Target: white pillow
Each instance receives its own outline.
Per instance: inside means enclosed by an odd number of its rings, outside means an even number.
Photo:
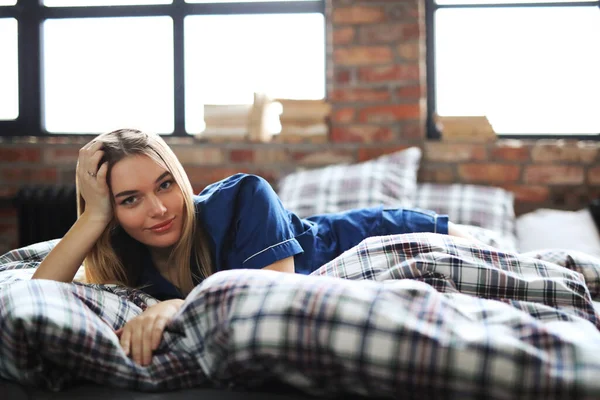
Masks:
[[[584,253],[600,257],[600,235],[588,208],[577,211],[568,211],[548,209],[540,209],[517,218],[516,227],[520,251],[525,252],[543,249],[563,249],[580,251]]]

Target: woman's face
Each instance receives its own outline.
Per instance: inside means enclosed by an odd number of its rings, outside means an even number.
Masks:
[[[158,248],[166,248],[172,246],[180,239],[183,225],[184,203],[183,194],[170,173],[150,158],[142,155],[125,157],[114,165],[111,172],[111,182],[115,216],[119,224],[131,237],[148,246]]]

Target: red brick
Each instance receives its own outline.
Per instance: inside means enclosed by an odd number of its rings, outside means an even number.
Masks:
[[[341,84],[345,84],[350,83],[352,76],[351,71],[349,70],[340,70],[336,68],[334,79],[335,83]]]
[[[0,199],[9,199],[13,198],[16,194],[18,190],[18,186],[14,185],[8,185],[3,183],[0,187]]]
[[[518,141],[514,143],[499,143],[496,147],[492,149],[491,155],[493,160],[508,161],[528,161],[530,158],[530,152],[529,147],[525,146]]]
[[[48,164],[68,164],[76,166],[79,156],[79,152],[81,147],[56,147],[52,146],[54,147],[49,147],[44,150],[44,162]]]
[[[406,146],[377,147],[373,148],[369,147],[362,147],[358,149],[358,161],[362,162],[374,159],[384,155],[390,154],[407,149],[412,146],[404,145]]]
[[[419,42],[408,42],[400,44],[396,48],[398,54],[402,59],[407,60],[413,60],[417,61],[421,59],[422,50],[424,54],[424,49],[421,49]]]
[[[473,161],[487,160],[487,150],[485,145],[467,144],[459,144],[439,142],[426,142],[424,154],[426,160],[436,162],[450,162]]]
[[[293,157],[296,162],[301,165],[327,165],[345,163],[352,163],[356,161],[355,156],[353,151],[333,150],[325,150],[323,151],[301,152],[294,152]]]
[[[277,183],[282,176],[283,176],[281,172],[277,171],[267,170],[258,170],[252,172],[265,179],[273,188],[277,188]]]
[[[280,164],[289,163],[291,159],[288,149],[279,147],[271,148],[255,149],[255,163],[266,164]]]
[[[411,139],[421,139],[425,138],[425,128],[424,124],[419,121],[417,122],[405,121],[399,125],[399,138],[404,140]]]
[[[416,23],[412,23],[408,24],[403,24],[402,27],[402,40],[410,41],[411,40],[416,40],[420,39],[421,35],[422,28],[420,24]]]
[[[7,167],[1,170],[2,176],[5,181],[18,183],[33,182],[38,182],[51,183],[57,181],[57,169],[48,167],[40,169]]]
[[[374,65],[391,63],[393,60],[393,54],[391,48],[384,46],[355,46],[351,47],[334,49],[334,60],[335,64],[343,66]]]
[[[402,99],[407,98],[412,99],[425,97],[425,86],[419,85],[409,85],[411,86],[406,86],[398,88],[396,92],[397,96]]]
[[[356,24],[375,23],[384,21],[386,17],[385,11],[380,7],[355,6],[351,7],[345,7],[335,8],[333,12],[333,24]]]
[[[413,119],[417,119],[421,117],[421,106],[418,104],[397,104],[395,105],[389,105],[375,106],[363,108],[360,112],[359,121],[365,123],[370,122],[383,123],[407,120]]]
[[[514,193],[515,195],[515,200],[518,202],[527,202],[540,203],[544,202],[548,200],[550,191],[548,187],[544,186],[522,185],[502,185],[503,188]]]
[[[342,28],[338,28],[333,31],[333,45],[343,45],[352,43],[354,41],[355,33],[354,28],[350,27],[346,27]]]
[[[9,208],[0,208],[0,219],[16,218],[17,214],[17,212],[15,208],[11,207]]]
[[[340,89],[336,89],[331,92],[331,100],[336,103],[347,102],[359,102],[363,103],[368,102],[379,102],[390,101],[391,96],[388,89],[352,88],[344,88]]]
[[[598,144],[589,145],[584,143],[566,143],[563,141],[543,141],[532,148],[532,160],[536,162],[577,162],[590,163],[594,162],[598,153]]]
[[[514,182],[518,180],[520,176],[521,170],[520,166],[512,165],[497,164],[491,163],[487,164],[479,163],[471,163],[467,164],[458,165],[458,172],[461,180],[465,182],[488,183],[503,183]]]
[[[356,112],[355,108],[344,108],[340,109],[334,110],[331,117],[333,122],[340,123],[349,123],[354,121]]]
[[[192,189],[193,193],[198,194],[202,192],[206,186],[208,186],[209,183],[199,183],[191,182],[192,186]]]
[[[444,183],[452,183],[456,182],[456,173],[454,164],[438,165],[430,165],[426,164],[421,166],[419,170],[419,175],[418,180],[421,182]]]
[[[359,33],[359,38],[361,43],[366,44],[391,43],[403,40],[405,26],[401,24],[377,24],[368,26],[361,27]]]
[[[588,183],[596,185],[600,185],[600,166],[592,168],[588,171]]]
[[[420,72],[419,65],[415,63],[411,63],[409,64],[399,64],[386,66],[372,67],[364,67],[359,69],[359,80],[365,82],[407,81],[419,80]]]
[[[237,173],[247,173],[248,171],[244,168],[222,167],[210,167],[190,166],[186,166],[185,170],[194,188],[198,188],[228,177]]]
[[[242,149],[237,149],[235,150],[231,150],[230,153],[230,161],[236,163],[238,163],[253,162],[255,158],[255,154],[254,150]]]
[[[366,125],[356,125],[354,124],[350,126],[337,126],[332,128],[331,135],[331,140],[334,142],[359,142],[363,143],[378,142],[391,142],[394,138],[394,134],[390,127]]]
[[[565,209],[576,210],[588,206],[594,195],[590,188],[583,185],[579,186],[564,186],[559,186],[551,187],[551,204],[559,206]]]
[[[584,172],[582,167],[566,165],[533,165],[526,168],[524,178],[526,183],[543,184],[562,184],[573,185],[582,184],[584,181]]]
[[[193,146],[186,147],[176,146],[172,146],[173,150],[181,163],[184,165],[218,165],[225,162],[225,158],[222,149],[215,147]]]
[[[0,162],[39,162],[41,157],[40,150],[36,148],[28,148],[7,147],[3,148],[0,148]]]

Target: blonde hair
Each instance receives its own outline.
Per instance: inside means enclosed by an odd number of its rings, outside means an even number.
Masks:
[[[131,129],[122,129],[99,135],[95,140],[102,142],[104,154],[102,162],[108,161],[107,183],[111,188],[110,179],[112,167],[119,161],[128,156],[139,155],[147,156],[169,171],[183,194],[184,208],[182,230],[180,239],[174,246],[168,259],[168,265],[175,265],[178,284],[183,295],[189,294],[194,286],[193,277],[197,276],[192,272],[190,263],[192,254],[199,268],[198,273],[205,278],[212,274],[213,270],[205,232],[197,222],[196,210],[193,201],[193,189],[183,167],[171,149],[159,135]],[[141,263],[144,245],[131,237],[121,228],[114,217],[111,221],[84,260],[85,280],[90,283],[113,283],[134,287],[142,271]],[[77,181],[77,203],[78,217],[85,211],[85,201],[80,193]]]

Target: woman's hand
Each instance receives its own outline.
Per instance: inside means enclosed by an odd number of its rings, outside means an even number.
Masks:
[[[184,301],[179,299],[173,299],[156,304],[146,309],[143,313],[127,322],[125,326],[115,332],[119,336],[121,345],[128,356],[131,355],[134,361],[143,366],[150,364],[153,351],[157,349],[161,341],[163,332],[166,326],[181,307]]]
[[[101,141],[91,141],[80,149],[76,171],[79,189],[81,195],[85,201],[85,208],[84,212],[93,219],[108,224],[112,218],[113,212],[110,197],[110,193],[106,178],[108,166],[107,161],[99,165],[104,153],[102,150],[103,144]]]

